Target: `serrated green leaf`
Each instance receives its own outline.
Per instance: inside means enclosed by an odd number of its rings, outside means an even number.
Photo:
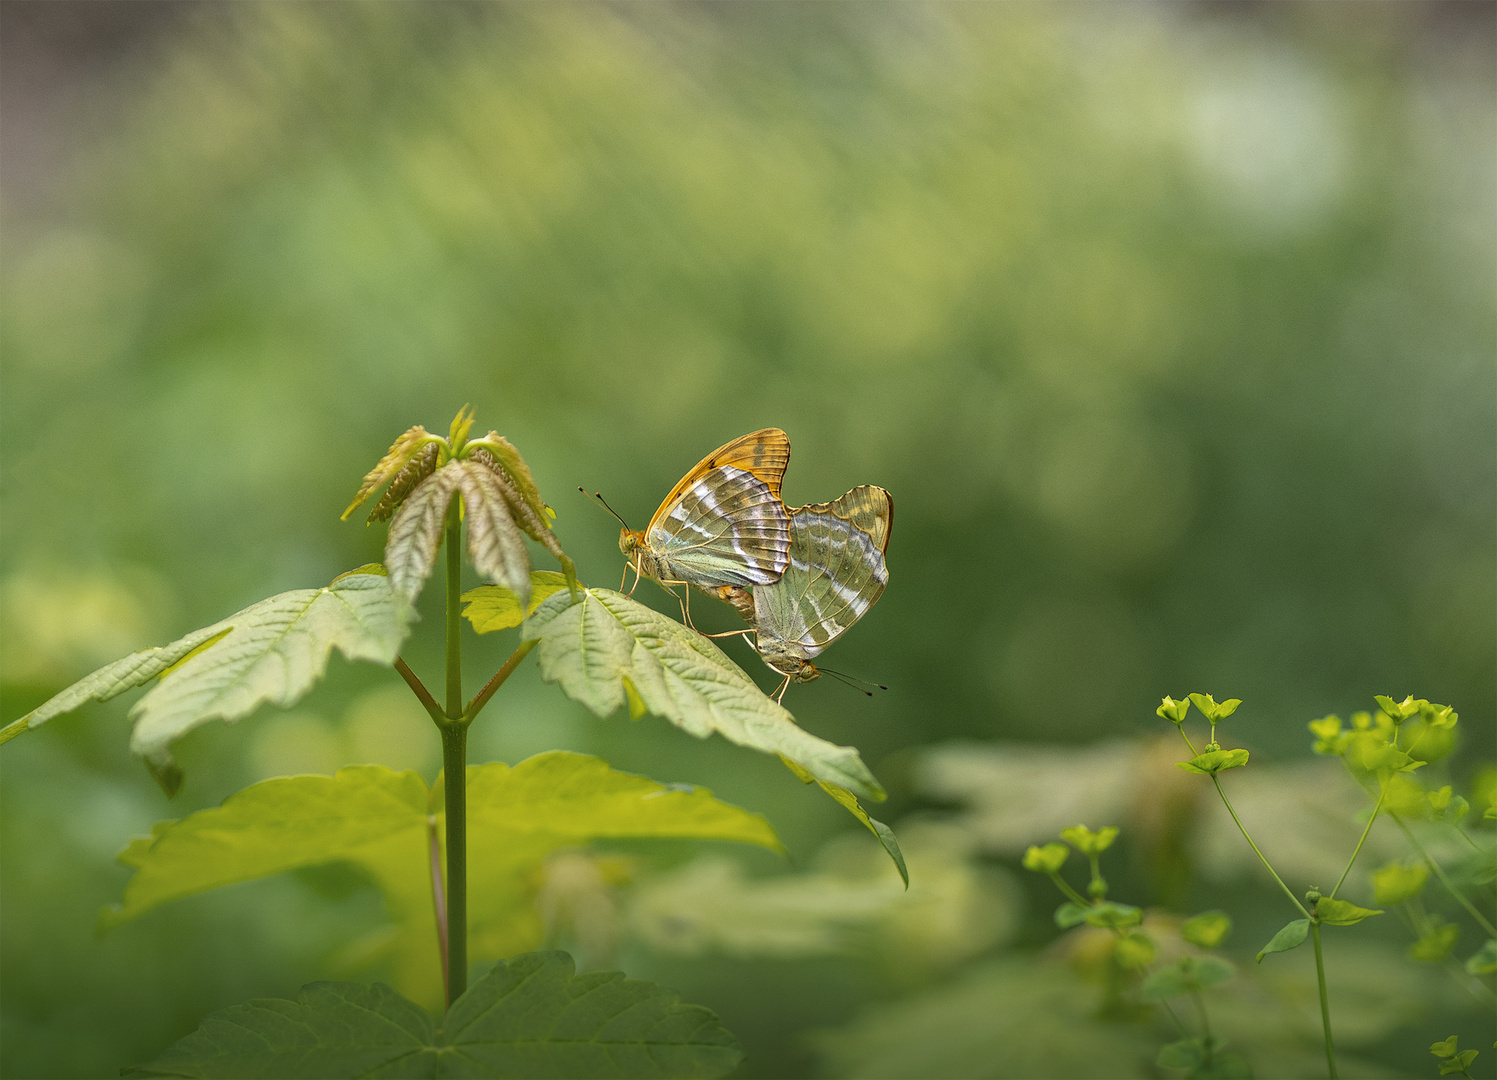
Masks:
[[[130,747],[164,774],[171,771],[167,750],[170,741],[211,720],[234,721],[247,715],[267,701],[285,708],[300,699],[324,674],[329,654],[335,648],[348,658],[390,665],[408,631],[408,610],[396,601],[382,568],[367,567],[339,576],[328,587],[287,592],[262,601],[164,647],[139,651],[91,674],[0,731],[0,743],[90,701],[104,701],[159,677],[160,681],[129,712],[135,724]]]
[[[345,520],[381,486],[395,476],[425,444],[435,439],[420,425],[416,425],[398,437],[375,467],[365,476],[352,502],[340,517]]]
[[[1230,916],[1224,912],[1214,910],[1201,913],[1185,921],[1181,927],[1181,935],[1184,940],[1201,948],[1210,949],[1217,947],[1231,929],[1232,923]]]
[[[305,986],[297,1000],[259,999],[218,1011],[152,1062],[129,1071],[134,1076],[210,1078],[361,1077],[461,1078],[478,1077],[720,1077],[732,1070],[743,1057],[735,1039],[706,1008],[681,1004],[676,992],[611,971],[575,975],[571,957],[562,952],[529,953],[499,963],[455,1002],[439,1030],[423,1010],[382,984],[320,982]]]
[[[1285,925],[1255,957],[1260,964],[1267,954],[1292,950],[1302,944],[1308,936],[1310,925],[1309,919],[1297,919]]]
[[[395,930],[386,952],[397,987],[424,1004],[440,1003],[441,989],[431,904],[429,806],[440,806],[416,772],[397,773],[376,765],[341,769],[335,776],[300,776],[263,781],[232,796],[222,805],[158,827],[152,841],[134,841],[120,859],[138,870],[126,886],[122,904],[100,913],[101,930],[134,919],[164,903],[229,884],[337,860],[359,866],[384,893]],[[535,756],[511,768],[499,762],[468,769],[470,950],[475,959],[489,959],[537,947],[543,931],[534,904],[537,869],[552,851],[606,837],[673,837],[739,841],[783,851],[765,818],[714,799],[706,789],[681,790],[612,769],[599,758],[558,751]]]
[[[460,485],[463,472],[461,463],[450,461],[420,482],[406,498],[390,522],[384,554],[384,565],[388,568],[392,587],[408,604],[414,604],[433,568],[443,537],[449,506]]]
[[[1205,775],[1213,775],[1226,769],[1244,766],[1249,761],[1249,752],[1245,749],[1211,751],[1197,756],[1190,761],[1177,763],[1179,767],[1189,772]]]
[[[521,529],[514,519],[505,485],[494,472],[472,461],[455,462],[461,476],[459,487],[464,500],[468,551],[474,568],[491,582],[510,589],[528,606],[531,586],[531,560]]]
[[[821,787],[836,801],[843,806],[875,836],[896,867],[907,890],[909,886],[909,875],[903,855],[894,832],[890,827],[868,815],[852,792],[838,785],[817,780]]]
[[[1497,940],[1488,939],[1482,947],[1465,962],[1464,967],[1467,973],[1474,975],[1483,975],[1497,973]]]
[[[1316,902],[1315,913],[1318,919],[1323,925],[1334,926],[1345,926],[1354,925],[1367,918],[1382,914],[1381,910],[1363,908],[1342,900],[1323,897]]]
[[[737,744],[781,756],[799,764],[819,780],[842,787],[859,796],[881,801],[885,792],[865,766],[855,748],[834,745],[803,730],[709,639],[610,589],[583,589],[576,603],[569,594],[556,594],[544,602],[521,628],[523,641],[539,640],[537,655],[543,678],[605,718],[626,701],[625,678],[630,679],[646,708],[700,739],[716,732]]]
[[[476,633],[484,634],[519,626],[545,599],[568,587],[563,574],[547,571],[535,571],[530,574],[531,594],[528,605],[522,605],[514,592],[500,585],[484,585],[463,594],[461,600],[468,605],[461,614],[470,621]]]

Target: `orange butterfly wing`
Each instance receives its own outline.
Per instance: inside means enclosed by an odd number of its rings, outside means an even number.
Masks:
[[[674,486],[650,520],[644,532],[648,533],[702,475],[711,470],[726,465],[744,470],[765,483],[775,497],[779,499],[783,476],[788,465],[790,450],[789,438],[782,429],[765,428],[732,440],[705,457]]]

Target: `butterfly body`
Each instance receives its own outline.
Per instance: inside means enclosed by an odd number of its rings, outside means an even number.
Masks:
[[[706,457],[675,486],[643,530],[621,529],[619,548],[640,576],[652,578],[664,584],[687,584],[706,591],[750,585],[767,585],[779,580],[789,562],[789,514],[780,499],[780,487],[789,456],[789,441],[782,430],[769,427],[732,441]]]
[[[892,531],[893,505],[887,490],[861,485],[830,503],[812,504],[791,510],[789,565],[779,581],[751,589],[756,648],[767,665],[796,682],[809,682],[820,676],[813,659],[857,621],[879,598],[889,578],[884,554]],[[746,611],[745,591],[724,589],[718,593],[741,611]]]

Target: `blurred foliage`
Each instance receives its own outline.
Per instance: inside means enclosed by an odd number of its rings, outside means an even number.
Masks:
[[[1377,691],[1456,703],[1467,742],[1440,766],[1468,797],[1490,790],[1497,691],[1497,367],[1493,367],[1493,19],[1489,5],[244,5],[133,7],[153,28],[124,59],[77,76],[71,99],[41,78],[8,82],[0,273],[0,721],[15,718],[99,663],[379,557],[385,534],[337,520],[367,463],[412,423],[441,424],[465,401],[523,450],[585,580],[611,584],[617,525],[569,490],[596,487],[636,526],[699,455],[740,432],[776,424],[792,437],[786,497],[796,505],[876,482],[899,502],[888,593],[838,646],[838,666],[895,687],[870,702],[828,681],[792,690],[791,710],[819,737],[858,745],[891,792],[887,821],[958,793],[926,786],[927,743],[994,738],[1075,743],[1155,731],[1159,694],[1202,685],[1253,703],[1232,721],[1256,768],[1230,774],[1264,815],[1286,789],[1317,802],[1287,812],[1329,830],[1281,837],[1308,866],[1346,847],[1336,785],[1312,786],[1303,723]],[[326,976],[337,947],[382,922],[377,895],[352,875],[308,871],[187,901],[93,941],[93,912],[118,898],[128,871],[106,863],[132,837],[273,774],[367,761],[434,774],[436,739],[390,672],[334,662],[329,681],[296,708],[198,732],[179,748],[190,782],[168,805],[126,751],[122,701],[60,720],[1,753],[0,1069],[12,1076],[102,1075],[153,1055],[215,1008]],[[947,1016],[940,1052],[957,1072],[1012,1032],[1077,1023],[1050,1052],[1148,1064],[1157,1042],[1097,1022],[1054,964],[1022,951],[1054,936],[1043,907],[1015,897],[986,923],[946,905],[871,934],[950,958],[913,971],[874,948],[841,960],[687,959],[625,945],[624,965],[715,1008],[747,1047],[746,1075],[795,1075],[821,1066],[800,1031],[851,1024],[823,1046],[835,1074],[899,1073],[892,1035]],[[1053,804],[1107,798],[1130,814],[1138,895],[1230,910],[1245,949],[1283,921],[1239,857],[1185,826],[1196,796],[1170,758],[1132,741],[1010,778],[1048,796],[996,813],[985,751],[970,758],[990,798],[971,801],[970,889],[1059,827],[1104,817]],[[649,721],[596,720],[526,671],[472,733],[474,762],[571,748],[765,812],[798,859],[849,825],[844,812],[779,767]],[[71,123],[73,155],[39,180],[27,170],[27,123]],[[1454,1024],[1376,1050],[1388,1071],[1429,1069],[1426,1046]],[[508,650],[501,634],[468,640],[470,692]],[[1033,1075],[1044,1049],[1013,1043],[987,1075]],[[410,662],[435,670],[431,597]],[[1412,1009],[1422,990],[1377,999],[1378,1016]],[[7,67],[26,41],[7,2]],[[1397,923],[1372,948],[1403,964]],[[1383,967],[1343,968],[1370,995]],[[704,631],[735,625],[700,604]],[[1401,855],[1371,849],[1360,874]]]

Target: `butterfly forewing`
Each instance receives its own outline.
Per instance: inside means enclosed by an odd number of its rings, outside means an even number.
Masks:
[[[764,428],[728,442],[704,458],[676,484],[663,501],[646,528],[647,533],[671,511],[679,498],[712,470],[727,467],[747,472],[763,482],[771,495],[778,499],[790,454],[790,443],[784,431],[777,428]]]
[[[674,580],[686,581],[703,588],[731,585],[763,585],[779,580],[787,564],[790,543],[788,514],[781,501],[759,477],[738,467],[723,465],[708,470],[679,492],[646,531],[645,544]]]

